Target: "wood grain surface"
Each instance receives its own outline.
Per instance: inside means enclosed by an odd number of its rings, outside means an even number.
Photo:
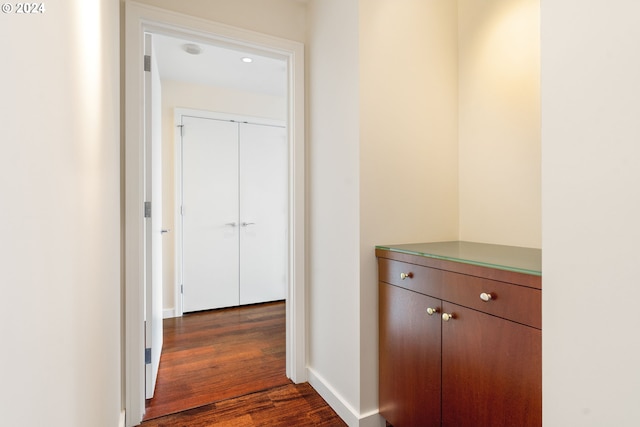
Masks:
[[[154,398],[147,400],[145,420],[268,389],[290,383],[285,374],[285,302],[276,302],[187,314],[183,317],[164,319],[164,344]]]

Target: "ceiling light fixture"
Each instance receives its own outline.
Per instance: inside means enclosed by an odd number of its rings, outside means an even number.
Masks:
[[[198,55],[203,52],[202,51],[202,47],[196,44],[190,43],[186,44],[185,43],[182,47],[184,51],[190,54],[194,55]]]
[[[253,59],[249,57],[242,57],[241,60],[245,63],[249,63],[253,62]]]

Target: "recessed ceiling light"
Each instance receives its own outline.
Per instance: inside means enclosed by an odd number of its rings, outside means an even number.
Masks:
[[[199,55],[202,51],[202,50],[201,46],[191,43],[187,43],[189,44],[185,44],[182,46],[184,51],[190,54],[195,55]]]
[[[249,63],[253,62],[253,59],[249,57],[242,57],[241,60],[246,63]]]

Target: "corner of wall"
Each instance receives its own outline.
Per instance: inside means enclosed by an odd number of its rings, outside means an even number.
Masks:
[[[357,411],[323,378],[311,368],[307,368],[308,372],[309,383],[331,407],[349,427],[385,427],[385,420],[380,416],[377,410],[362,414]]]

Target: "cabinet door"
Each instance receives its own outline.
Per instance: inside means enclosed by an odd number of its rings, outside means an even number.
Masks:
[[[453,314],[453,319],[442,322],[442,427],[514,427],[541,426],[541,331],[537,329],[445,302],[443,306],[443,312]]]
[[[439,314],[427,315],[427,308],[440,308],[440,301],[418,293],[384,283],[379,283],[379,405],[382,416],[395,427],[414,426],[428,427],[433,426],[440,426],[441,348],[441,322]]]

